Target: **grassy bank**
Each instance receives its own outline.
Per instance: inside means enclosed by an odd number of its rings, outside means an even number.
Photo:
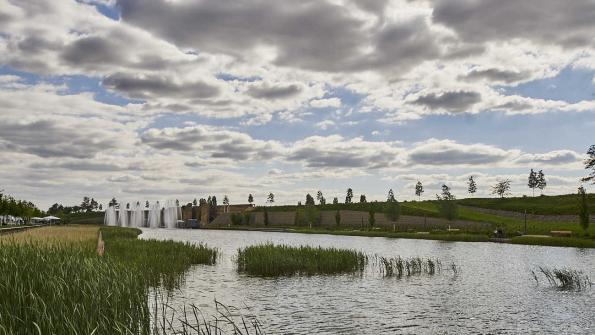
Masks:
[[[470,198],[458,200],[458,204],[469,206],[500,210],[522,212],[526,211],[533,214],[552,215],[578,215],[578,195],[574,194],[568,194],[566,195],[546,196],[524,197],[513,197],[501,199],[499,198]],[[595,194],[588,194],[588,202],[591,214],[595,214]]]
[[[204,246],[193,246],[181,243],[137,240],[138,230],[126,228],[100,228],[106,245],[104,257],[97,256],[95,249],[99,228],[95,226],[76,227],[48,227],[38,228],[0,238],[0,319],[0,335],[9,334],[151,334],[151,315],[148,305],[148,297],[151,288],[159,285],[168,289],[176,287],[185,271],[194,264],[214,264],[217,252]]]
[[[297,247],[282,245],[264,244],[266,245],[251,246],[238,250],[237,260],[238,270],[240,272],[258,276],[278,276],[301,275],[330,274],[355,273],[363,271],[368,258],[363,253],[351,250],[303,246]]]
[[[549,246],[566,247],[589,248],[595,248],[595,239],[578,238],[564,237],[551,237],[543,236],[545,237],[533,236],[519,236],[511,239],[510,243],[516,244],[533,245]]]

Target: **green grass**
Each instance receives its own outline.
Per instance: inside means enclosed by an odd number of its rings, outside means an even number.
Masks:
[[[547,196],[525,197],[514,197],[501,199],[499,198],[470,198],[458,200],[459,204],[469,206],[501,210],[521,212],[527,211],[527,213],[549,215],[578,215],[578,195],[574,194],[567,195]],[[595,194],[588,194],[588,201],[591,214],[595,214]]]
[[[150,315],[147,304],[147,287],[135,271],[116,261],[98,257],[93,255],[93,246],[88,244],[46,246],[42,247],[32,244],[3,244],[0,248],[0,315],[0,335],[23,334],[148,334],[150,329]]]
[[[70,235],[61,228],[57,236],[64,236],[62,242],[53,238],[49,244],[42,239],[7,239],[0,241],[0,335],[25,334],[161,334],[160,330],[153,332],[151,326],[152,315],[148,305],[149,291],[158,286],[168,291],[178,286],[185,271],[194,264],[215,264],[218,252],[203,245],[196,246],[170,241],[136,240],[139,230],[127,228],[103,227],[101,231],[105,242],[105,253],[102,258],[95,253],[96,240],[79,238],[81,227],[72,227],[76,232]]]
[[[595,248],[595,239],[576,238],[566,237],[548,237],[526,236],[518,236],[520,237],[515,237],[509,242],[515,244],[534,245],[549,246],[566,247],[589,248]]]
[[[280,276],[303,275],[330,274],[355,273],[362,272],[367,262],[367,258],[363,253],[351,250],[303,246],[297,247],[282,245],[265,244],[247,247],[238,250],[237,260],[238,272],[258,276]]]

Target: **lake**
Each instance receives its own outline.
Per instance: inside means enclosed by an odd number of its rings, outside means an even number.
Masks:
[[[256,315],[268,334],[474,334],[480,333],[567,334],[595,334],[595,287],[580,292],[559,290],[548,286],[542,275],[538,285],[531,272],[540,266],[565,267],[584,271],[591,279],[595,278],[595,249],[564,248],[488,243],[454,242],[363,237],[265,232],[166,229],[143,229],[142,238],[167,239],[197,243],[202,242],[219,249],[221,256],[216,266],[195,266],[188,272],[184,286],[174,293],[171,303],[177,306],[194,303],[206,314],[212,313],[215,299],[223,304],[240,308],[245,315]],[[442,273],[432,276],[423,275],[405,278],[385,278],[372,266],[362,275],[262,278],[237,273],[234,261],[238,248],[267,242],[355,249],[373,256],[429,257],[441,259]],[[459,269],[457,275],[450,270],[450,263],[455,263]]]

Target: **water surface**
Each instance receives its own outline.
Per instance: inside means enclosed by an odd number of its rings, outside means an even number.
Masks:
[[[141,238],[169,239],[194,243],[203,242],[220,249],[221,257],[215,266],[198,265],[192,268],[187,275],[185,285],[174,294],[173,304],[196,304],[206,313],[212,312],[213,300],[244,309],[244,313],[256,315],[269,334],[515,334],[595,334],[595,287],[582,292],[562,291],[550,288],[542,281],[538,286],[530,272],[539,266],[566,267],[584,271],[592,280],[595,276],[595,250],[487,243],[454,242],[343,236],[237,231],[144,229]],[[384,278],[372,268],[362,275],[296,277],[268,279],[237,274],[234,258],[238,248],[267,242],[357,249],[371,255],[439,258],[444,266],[440,275],[405,278]],[[447,265],[454,262],[459,268],[458,276],[449,271]]]

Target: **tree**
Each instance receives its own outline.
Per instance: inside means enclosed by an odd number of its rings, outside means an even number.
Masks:
[[[89,197],[85,196],[82,201],[80,206],[83,211],[85,211],[90,212],[92,209],[91,204],[91,200]]]
[[[470,176],[468,180],[468,193],[471,193],[469,194],[474,195],[475,192],[476,194],[477,188],[476,183],[473,177],[474,176]]]
[[[254,201],[253,195],[251,194],[249,194],[248,199],[249,204],[252,204]]]
[[[320,205],[324,205],[325,203],[325,199],[322,192],[319,190],[317,193],[317,197],[316,197],[319,202]]]
[[[306,205],[314,205],[315,203],[314,198],[308,193],[306,196],[305,206]]]
[[[363,193],[361,196],[360,194],[360,201],[358,202],[362,203],[366,203],[367,202],[366,197]]]
[[[196,198],[194,198],[192,204],[194,205],[192,206],[197,206],[198,204],[198,202]],[[150,207],[148,205],[148,201],[146,207]]]
[[[455,198],[452,194],[450,190],[450,187],[445,184],[443,184],[442,187],[442,199],[447,200],[455,200]]]
[[[339,203],[338,199],[339,198],[335,197],[333,199],[333,204],[335,204],[335,205]]]
[[[267,198],[267,203],[272,204],[274,203],[274,194],[271,192],[270,192]]]
[[[145,204],[145,207],[148,208],[150,207],[150,204],[148,200],[147,200]]]
[[[103,209],[103,208],[102,204],[99,204],[99,211],[102,211]]]
[[[492,187],[492,194],[496,194],[500,196],[500,198],[504,198],[504,196],[510,193],[511,184],[511,180],[509,179],[503,179],[505,180],[500,180],[493,186]]]
[[[337,226],[340,226],[341,222],[341,217],[340,210],[336,210],[335,217],[335,222]]]
[[[535,188],[539,187],[538,186],[538,179],[537,175],[532,168],[528,177],[528,187],[532,189],[533,193],[533,196],[535,196]]]
[[[305,216],[310,228],[311,229],[313,224],[318,223],[319,213],[319,212],[315,205],[306,205],[305,210]]]
[[[415,193],[419,200],[421,200],[421,196],[424,192],[424,189],[422,183],[419,181],[417,181],[417,183],[415,187]]]
[[[547,184],[545,177],[545,176],[542,170],[540,170],[537,175],[537,188],[539,188],[541,192],[542,196],[543,194],[543,190],[546,188]]]
[[[396,226],[395,222],[399,220],[400,214],[400,206],[397,200],[393,198],[395,200],[389,201],[386,202],[384,209],[384,214],[386,218],[388,221],[393,223],[393,231],[395,231]]]
[[[589,227],[590,221],[590,215],[588,205],[587,194],[585,188],[581,186],[578,190],[579,198],[579,219],[581,227],[582,227],[586,234]]]
[[[117,206],[118,203],[115,197],[109,202],[108,206],[111,207]]]
[[[375,207],[373,203],[371,204],[370,204],[368,212],[369,215],[368,220],[368,224],[369,224],[371,228],[373,228],[375,224]]]
[[[592,169],[588,177],[582,178],[582,181],[587,182],[592,181],[595,185],[595,145],[592,145],[588,150],[587,152],[588,158],[584,161],[585,167],[586,170]]]
[[[396,201],[393,190],[391,189],[390,188],[387,196],[387,201],[389,202]]]
[[[126,205],[126,209],[129,210],[130,208],[130,203],[127,203]]]
[[[224,195],[223,202],[224,207],[225,205],[224,209],[224,213],[225,211],[227,214],[229,205],[230,204],[229,199],[227,195]]]
[[[353,195],[353,191],[350,187],[349,189],[348,187],[345,200],[345,204],[351,204],[352,202]]]
[[[444,183],[442,186],[442,195],[436,195],[437,199],[437,204],[438,210],[441,216],[442,217],[450,221],[455,220],[458,216],[458,207],[456,203],[456,197],[450,192],[450,188]]]

